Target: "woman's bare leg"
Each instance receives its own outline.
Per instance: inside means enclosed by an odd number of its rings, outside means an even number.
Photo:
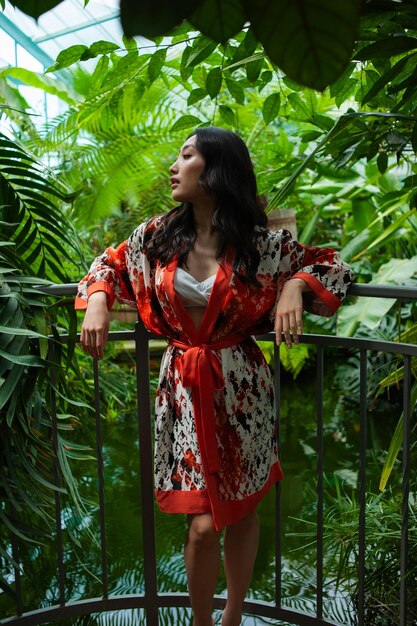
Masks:
[[[259,520],[255,510],[240,521],[226,528],[224,542],[224,566],[227,584],[227,602],[222,617],[222,626],[239,626],[242,618],[243,604],[251,579],[259,542]]]
[[[213,598],[220,569],[220,534],[215,530],[211,514],[192,515],[188,515],[188,530],[184,550],[184,555],[187,574],[189,594],[194,616],[193,626],[213,626],[212,618]]]

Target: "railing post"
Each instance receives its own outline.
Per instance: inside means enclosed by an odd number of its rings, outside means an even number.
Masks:
[[[404,376],[403,399],[403,446],[402,469],[402,514],[401,537],[400,562],[400,626],[406,626],[407,622],[407,580],[408,558],[408,521],[410,460],[409,456],[410,444],[410,417],[411,413],[410,398],[411,392],[410,388],[411,384],[411,356],[404,356]]]
[[[323,615],[323,467],[324,461],[323,438],[323,385],[324,363],[324,351],[322,345],[317,345],[317,356],[316,399],[317,433],[317,533],[317,549],[316,584],[317,588],[316,593],[316,612],[317,618],[322,619]]]
[[[11,534],[12,552],[12,556],[15,563],[14,568],[15,583],[16,593],[16,611],[18,616],[22,615],[24,609],[22,599],[20,573],[19,563],[20,559],[19,548],[19,542],[17,537],[14,532]],[[11,518],[14,523],[16,523],[16,511],[15,507],[12,502],[11,507]]]
[[[57,489],[54,492],[57,541],[58,575],[59,601],[61,606],[65,606],[65,584],[64,580],[65,576],[64,568],[63,545],[61,511],[60,482],[59,451],[57,419],[56,386],[56,368],[54,364],[50,369],[50,375],[51,389],[50,393],[52,438],[54,454],[54,483]],[[55,350],[54,343],[55,339],[49,339],[48,346],[48,357],[51,362],[55,364]]]
[[[151,421],[150,414],[149,369],[149,349],[147,332],[141,322],[136,322],[135,329],[136,364],[137,390],[137,406],[139,441],[140,469],[140,479],[142,498],[142,518],[144,561],[145,602],[146,626],[159,626],[156,562],[156,550],[154,504],[154,486]]]
[[[360,457],[359,480],[359,523],[358,556],[358,622],[359,626],[363,626],[365,622],[365,552],[366,546],[365,542],[366,536],[366,467],[367,445],[367,350],[360,350]]]
[[[276,484],[275,495],[275,603],[277,607],[281,607],[282,595],[282,548],[281,544],[282,528],[281,501],[281,492],[282,494],[281,480]],[[279,455],[282,461],[280,441],[280,423],[281,401],[281,385],[280,362],[279,348],[274,341],[274,387],[276,407],[276,435]]]
[[[103,598],[108,598],[108,579],[107,556],[106,528],[105,525],[105,508],[104,485],[104,471],[102,449],[102,439],[101,426],[100,403],[99,370],[98,360],[93,358],[94,380],[94,397],[95,419],[96,443],[97,466],[99,495],[99,506],[101,550],[102,584],[102,592]]]

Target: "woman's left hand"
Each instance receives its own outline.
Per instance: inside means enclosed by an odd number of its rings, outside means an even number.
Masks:
[[[303,291],[309,290],[308,286],[302,279],[291,279],[285,283],[277,304],[274,329],[276,334],[276,343],[279,347],[282,339],[282,334],[284,335],[286,344],[289,349],[292,347],[292,339],[295,343],[299,343],[299,338],[302,334],[303,330],[302,318],[303,308],[303,300],[302,295]]]

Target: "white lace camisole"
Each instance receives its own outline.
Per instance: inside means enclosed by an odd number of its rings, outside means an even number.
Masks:
[[[177,267],[174,278],[174,287],[180,298],[184,307],[203,306],[207,306],[210,295],[216,276],[214,275],[201,282],[197,280],[186,271],[181,268]]]

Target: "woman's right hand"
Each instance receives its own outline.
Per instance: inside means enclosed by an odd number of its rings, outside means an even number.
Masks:
[[[104,348],[107,342],[110,320],[107,305],[107,294],[101,290],[90,295],[88,299],[88,305],[82,325],[80,341],[83,350],[94,358],[101,359],[104,353]]]

